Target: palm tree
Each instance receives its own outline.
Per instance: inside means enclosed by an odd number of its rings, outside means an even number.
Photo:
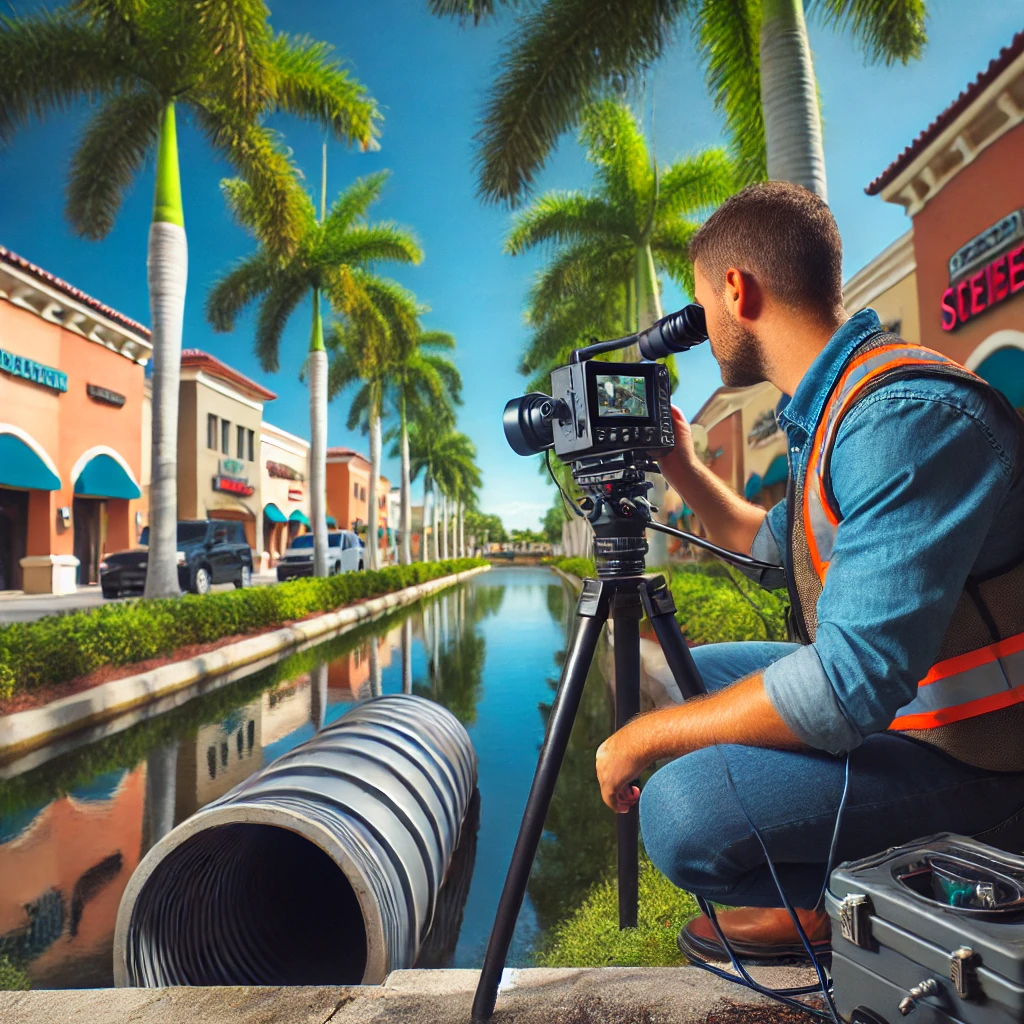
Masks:
[[[479,140],[479,191],[486,199],[516,203],[521,201],[561,135],[575,125],[591,100],[607,88],[638,83],[674,40],[684,19],[692,19],[692,30],[715,107],[723,113],[744,182],[768,178],[796,182],[827,198],[816,87],[804,17],[804,0],[541,0],[525,7],[486,104]],[[925,44],[926,0],[827,0],[816,5],[826,25],[851,32],[869,61],[890,64],[919,57]],[[515,6],[515,0],[427,0],[433,13],[477,23],[493,15],[498,6]]]
[[[546,192],[515,217],[504,248],[513,256],[539,246],[554,247],[554,258],[533,292],[532,311],[535,320],[557,310],[575,294],[600,303],[600,296],[624,296],[626,317],[623,334],[643,329],[662,317],[658,271],[668,274],[692,295],[692,268],[686,251],[699,222],[694,218],[722,203],[735,189],[734,167],[724,151],[715,148],[659,168],[652,158],[639,122],[627,106],[609,99],[589,106],[583,114],[580,138],[596,174],[596,189]]]
[[[449,501],[466,500],[481,484],[480,472],[475,464],[476,448],[466,435],[453,430],[450,424],[435,418],[415,419],[410,425],[409,433],[411,476],[424,472],[424,505],[426,505],[427,487],[431,487],[434,547],[434,559],[447,558],[449,553]]]
[[[264,0],[202,0],[190,6],[177,0],[77,0],[66,7],[0,20],[0,143],[9,143],[16,130],[34,118],[65,109],[81,99],[99,103],[71,159],[66,210],[75,232],[94,241],[104,238],[112,228],[123,199],[150,155],[156,154],[156,190],[148,246],[148,270],[153,342],[153,441],[149,555],[145,593],[150,597],[179,594],[176,560],[178,387],[187,268],[187,250],[179,172],[176,111],[182,107],[216,152],[251,181],[270,234],[284,251],[298,243],[296,193],[289,159],[261,123],[273,111],[283,111],[315,123],[338,140],[369,146],[376,136],[377,108],[362,86],[345,71],[325,43],[273,33]]]
[[[409,435],[410,416],[417,420],[428,418],[453,419],[453,406],[461,401],[461,376],[455,365],[441,353],[455,349],[455,339],[449,334],[439,331],[424,331],[417,322],[415,331],[408,335],[396,329],[395,364],[390,376],[388,391],[398,417],[397,434],[391,456],[399,455],[401,462],[401,565],[411,564],[411,469]]]
[[[461,557],[459,537],[463,535],[460,526],[466,502],[475,502],[474,494],[481,484],[481,475],[476,463],[476,448],[467,435],[453,431],[447,436],[436,475],[443,495],[445,518],[445,545],[447,546],[449,524],[448,520],[449,500],[453,514],[451,526],[453,557]]]
[[[312,328],[306,372],[310,383],[311,455],[310,493],[314,540],[314,574],[326,575],[328,561],[326,511],[326,463],[328,374],[320,296],[326,296],[335,312],[351,323],[372,324],[382,297],[390,294],[391,286],[375,275],[373,265],[382,261],[417,263],[423,255],[410,233],[390,222],[368,222],[367,211],[380,194],[388,172],[379,172],[358,180],[341,192],[328,211],[323,194],[319,221],[310,195],[299,189],[302,232],[291,255],[283,255],[273,247],[263,220],[263,211],[253,188],[246,182],[235,178],[221,183],[225,198],[236,220],[259,242],[255,253],[239,261],[213,285],[207,299],[206,316],[217,331],[231,331],[240,312],[251,303],[258,304],[255,338],[256,354],[264,371],[275,372],[279,369],[281,335],[290,316],[305,298],[312,297]],[[370,558],[373,563],[376,549],[371,545]]]
[[[440,559],[439,519],[438,502],[439,498],[436,471],[442,460],[445,441],[455,422],[431,416],[413,416],[408,431],[410,458],[410,479],[414,480],[423,471],[423,541],[421,549],[424,562],[431,559],[426,536],[428,498],[431,508],[432,560],[436,561]]]
[[[399,359],[402,338],[416,334],[419,310],[413,296],[394,282],[378,278],[368,290],[370,301],[345,319],[334,324],[327,342],[330,358],[327,394],[332,398],[352,384],[361,384],[350,406],[347,424],[349,429],[360,427],[370,438],[370,477],[368,488],[367,554],[369,569],[377,568],[379,559],[378,531],[379,513],[377,490],[381,467],[382,423],[385,403]]]

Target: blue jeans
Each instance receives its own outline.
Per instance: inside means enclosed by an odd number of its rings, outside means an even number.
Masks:
[[[744,810],[763,837],[788,897],[795,906],[810,908],[818,902],[844,781],[845,760],[819,751],[781,751],[727,744],[687,754],[656,771],[641,793],[640,818],[644,845],[655,866],[677,886],[724,904],[767,907],[782,905],[761,848],[744,815]],[[873,734],[851,754],[849,794],[840,829],[836,864],[942,831],[971,835],[990,829],[1024,806],[1024,774],[992,773],[965,765],[932,748],[893,733]],[[709,693],[718,690],[790,653],[796,644],[748,642],[702,646],[692,651]],[[736,791],[727,784],[726,764]]]

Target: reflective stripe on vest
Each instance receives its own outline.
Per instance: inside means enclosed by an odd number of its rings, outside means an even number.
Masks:
[[[919,731],[943,726],[1024,702],[1024,632],[959,656],[935,663],[919,685],[914,700],[899,710],[888,729],[899,731]],[[829,502],[826,470],[840,421],[865,388],[881,375],[902,367],[945,365],[970,373],[949,358],[926,347],[896,342],[871,348],[852,360],[840,378],[827,403],[817,428],[804,480],[803,525],[813,568],[824,586],[839,526],[839,517]]]

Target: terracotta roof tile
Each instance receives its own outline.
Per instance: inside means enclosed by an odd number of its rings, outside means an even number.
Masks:
[[[1012,40],[976,79],[961,92],[955,101],[936,117],[892,163],[864,189],[868,195],[876,195],[913,161],[926,147],[935,138],[967,108],[1024,50],[1024,31],[1016,34]]]
[[[274,400],[278,397],[276,393],[264,387],[210,354],[198,349],[183,349],[181,359],[181,366],[193,366],[207,371],[212,375],[234,384],[256,396],[266,401]]]
[[[113,321],[131,330],[147,340],[151,339],[150,329],[76,288],[69,283],[0,245],[0,262],[6,263],[28,273],[66,295],[85,305]]]

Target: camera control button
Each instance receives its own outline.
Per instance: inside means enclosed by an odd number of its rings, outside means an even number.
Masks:
[[[602,428],[597,428],[595,431],[595,440],[598,442],[604,442],[607,438],[607,431]]]
[[[609,440],[613,442],[618,442],[618,434],[616,430],[611,430],[609,436]]]
[[[644,440],[648,441],[652,441],[654,438],[654,427],[644,427]]]

